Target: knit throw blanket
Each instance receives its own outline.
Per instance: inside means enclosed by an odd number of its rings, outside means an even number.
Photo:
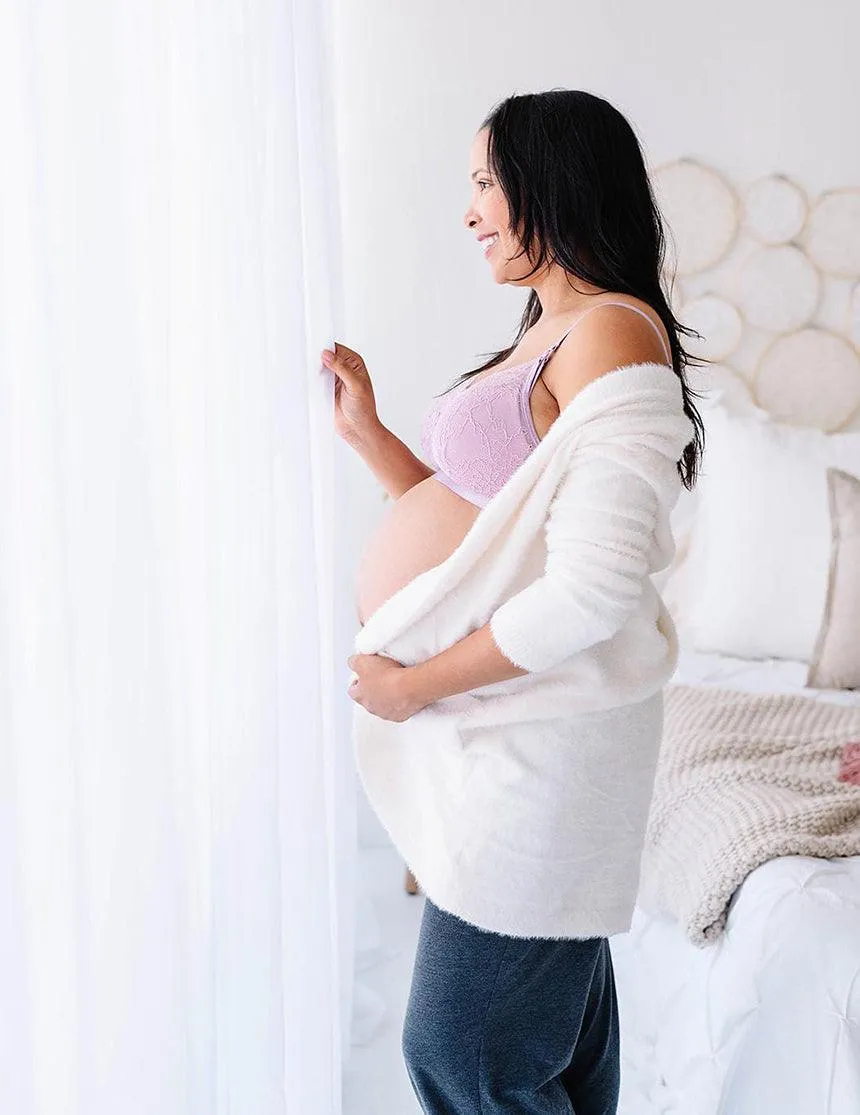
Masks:
[[[714,687],[671,684],[665,687],[664,727],[642,857],[638,903],[646,912],[671,914],[677,920],[691,943],[704,948],[724,931],[731,896],[751,871],[771,858],[798,854],[827,858],[860,854],[860,786],[855,768],[860,736],[860,708],[788,694],[754,694]]]

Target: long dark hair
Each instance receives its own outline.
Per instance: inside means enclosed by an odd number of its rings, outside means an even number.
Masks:
[[[603,98],[581,90],[554,89],[539,93],[510,96],[495,106],[478,129],[488,128],[487,160],[506,197],[510,213],[510,232],[515,233],[522,219],[521,256],[536,241],[540,253],[529,278],[546,262],[548,249],[555,261],[569,273],[606,291],[629,294],[645,302],[660,316],[669,337],[673,367],[682,383],[683,409],[693,424],[694,437],[684,450],[677,467],[685,487],[691,490],[698,476],[704,444],[704,426],[692,398],[701,396],[687,385],[685,369],[692,361],[706,363],[688,355],[680,344],[680,333],[701,336],[676,320],[661,284],[665,255],[665,232],[636,134],[625,116]],[[451,388],[506,359],[541,316],[543,310],[535,290],[530,291],[515,340],[478,367],[462,374]]]

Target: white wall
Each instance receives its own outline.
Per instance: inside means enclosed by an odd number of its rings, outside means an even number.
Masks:
[[[860,75],[855,50],[860,37],[860,5],[853,0],[824,0],[815,7],[789,0],[725,0],[719,5],[656,0],[646,5],[627,0],[468,3],[449,0],[424,5],[391,0],[335,0],[338,127],[347,321],[342,342],[362,353],[373,378],[381,419],[418,453],[419,422],[432,394],[488,352],[511,342],[526,294],[495,285],[462,218],[470,195],[467,166],[469,145],[484,115],[504,96],[558,87],[581,88],[606,97],[630,118],[652,166],[685,154],[717,167],[739,188],[771,170],[787,173],[813,194],[838,185],[860,185]],[[379,486],[358,459],[351,460],[348,532],[356,554],[385,506]],[[386,839],[362,800],[359,835],[364,844]]]

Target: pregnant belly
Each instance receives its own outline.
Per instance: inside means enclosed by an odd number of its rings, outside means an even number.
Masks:
[[[376,529],[364,550],[359,563],[356,585],[356,603],[359,621],[362,625],[395,592],[426,570],[446,560],[462,541],[481,509],[430,475],[397,498]]]

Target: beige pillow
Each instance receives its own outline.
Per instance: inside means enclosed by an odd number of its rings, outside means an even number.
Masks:
[[[860,478],[839,469],[829,468],[827,474],[832,538],[827,595],[822,622],[808,670],[807,685],[815,688],[860,689]]]

